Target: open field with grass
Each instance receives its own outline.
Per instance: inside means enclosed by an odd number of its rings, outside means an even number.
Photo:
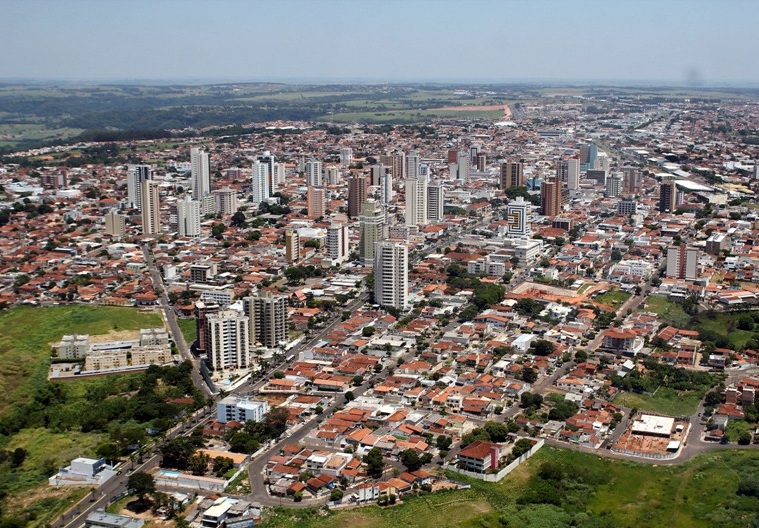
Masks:
[[[617,289],[613,289],[595,298],[595,301],[599,303],[608,305],[616,308],[620,306],[632,296],[628,293],[623,292]]]
[[[490,484],[467,479],[472,488],[410,498],[404,504],[384,509],[374,506],[320,515],[315,512],[279,509],[262,526],[281,528],[339,527],[350,526],[365,528],[400,526],[412,528],[447,526],[481,527],[560,528],[575,526],[582,528],[671,528],[716,527],[723,528],[751,526],[759,510],[759,499],[737,495],[738,484],[744,479],[749,479],[759,471],[759,451],[722,451],[704,454],[680,466],[659,467],[618,460],[611,460],[566,449],[545,447],[531,459],[499,483]],[[549,466],[554,474],[575,475],[561,480],[562,492],[556,496],[551,488],[556,482],[543,477]]]
[[[11,404],[28,399],[30,389],[41,386],[45,382],[51,353],[50,345],[66,334],[105,334],[119,331],[162,326],[162,320],[157,312],[144,312],[131,308],[82,306],[20,307],[0,313],[0,328],[4,329],[0,335],[0,414]]]
[[[630,392],[620,392],[613,402],[630,408],[637,408],[641,410],[673,416],[686,416],[691,415],[697,410],[699,403],[703,397],[703,394],[693,391],[678,391],[668,388],[660,388],[655,395],[649,395]]]
[[[197,338],[197,327],[195,319],[177,319],[177,322],[181,330],[186,343],[190,348]]]
[[[646,299],[645,303],[640,309],[655,313],[665,322],[679,328],[685,328],[690,320],[691,316],[686,313],[680,304],[670,301],[664,296],[651,295]]]
[[[738,350],[743,349],[750,340],[755,336],[755,332],[750,330],[742,330],[737,327],[739,321],[745,314],[738,312],[731,313],[709,313],[701,314],[691,323],[694,329],[725,338],[729,344]]]

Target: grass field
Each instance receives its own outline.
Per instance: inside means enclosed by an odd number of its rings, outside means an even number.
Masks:
[[[746,345],[755,335],[754,331],[740,330],[736,327],[738,320],[745,314],[737,313],[719,313],[710,317],[705,314],[700,315],[693,324],[695,329],[707,331],[726,338],[729,343],[738,350],[743,349]]]
[[[686,328],[691,318],[682,308],[680,304],[669,301],[666,297],[651,295],[646,300],[644,310],[655,313],[665,322],[679,328]]]
[[[667,388],[660,388],[655,395],[648,395],[629,392],[622,392],[615,398],[614,403],[629,407],[656,413],[660,413],[672,416],[681,416],[692,415],[697,409],[703,394],[692,391],[684,392],[680,392]]]
[[[595,298],[595,301],[599,303],[608,305],[616,308],[620,306],[632,296],[627,293],[621,291],[617,289],[613,289]]]
[[[455,526],[474,527],[563,528],[569,526],[584,528],[657,528],[740,527],[751,526],[759,510],[759,499],[738,496],[736,492],[741,478],[751,478],[759,469],[759,450],[743,451],[721,451],[704,454],[680,466],[659,467],[618,460],[611,460],[566,449],[544,447],[530,460],[499,483],[491,484],[467,479],[472,489],[446,492],[408,499],[404,504],[384,509],[374,506],[321,515],[313,511],[279,510],[264,523],[265,527],[287,528],[336,527],[353,526],[362,528],[391,527],[426,528]],[[595,484],[564,483],[569,491],[561,497],[561,506],[536,503],[520,504],[518,500],[526,488],[534,484],[539,467],[548,462],[560,467],[596,477]]]
[[[78,306],[54,306],[52,307],[19,307],[0,314],[0,328],[4,329],[0,335],[0,414],[13,402],[24,400],[28,395],[30,389],[41,385],[45,382],[51,349],[50,344],[56,342],[65,334],[104,334],[126,330],[135,330],[145,327],[162,327],[162,321],[158,313],[148,313],[129,308]]]
[[[189,319],[178,319],[177,321],[188,347],[193,344],[197,337],[197,328],[195,318]]]

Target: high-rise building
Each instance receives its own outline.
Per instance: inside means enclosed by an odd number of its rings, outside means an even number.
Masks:
[[[252,345],[258,344],[267,348],[283,347],[287,342],[288,338],[287,311],[287,295],[274,295],[270,292],[264,291],[257,296],[245,297],[243,301],[244,312],[249,321],[249,329],[250,341]]]
[[[237,212],[238,208],[239,208],[236,190],[229,188],[225,188],[213,191],[213,195],[215,200],[215,210],[222,215],[232,215]]]
[[[340,169],[340,167],[336,166],[329,166],[326,170],[326,180],[328,185],[339,185],[342,180]]]
[[[355,175],[349,178],[348,197],[348,215],[350,218],[354,218],[358,217],[361,211],[362,205],[366,202],[368,194],[368,187],[365,175]]]
[[[323,217],[325,213],[326,193],[325,188],[309,186],[307,189],[307,214],[308,218],[315,219]]]
[[[143,181],[141,188],[141,210],[143,235],[147,236],[160,234],[160,205],[159,182],[153,180]]]
[[[252,187],[251,202],[254,204],[259,204],[269,198],[271,194],[269,183],[269,164],[257,160],[253,162],[252,171]]]
[[[341,164],[346,165],[350,165],[353,160],[353,152],[351,147],[344,147],[340,149],[340,160]]]
[[[659,212],[672,212],[676,211],[678,204],[678,192],[674,176],[663,179],[660,184],[659,197]]]
[[[622,171],[624,176],[623,185],[623,194],[628,195],[633,195],[640,194],[642,189],[642,179],[640,170],[634,167],[623,167]]]
[[[386,167],[390,167],[393,178],[397,181],[400,181],[406,178],[405,170],[406,166],[405,161],[405,154],[402,152],[393,152],[395,153],[380,156],[380,163]]]
[[[286,163],[274,163],[271,168],[272,172],[271,179],[273,188],[280,186],[286,182]]]
[[[477,170],[480,172],[485,172],[487,167],[487,155],[484,153],[478,153],[477,155],[476,162]]]
[[[287,261],[291,263],[295,263],[299,262],[301,258],[300,247],[300,237],[298,231],[293,229],[289,229],[285,231],[285,253]]]
[[[423,225],[427,224],[427,181],[420,178],[418,179],[410,179],[406,180],[405,193],[405,221],[406,225]]]
[[[562,209],[562,184],[560,180],[553,178],[543,182],[541,186],[541,197],[542,211],[544,216],[552,217],[560,214]]]
[[[421,158],[418,154],[414,153],[409,155],[405,157],[406,165],[406,169],[405,173],[407,179],[418,179],[421,173],[420,170]]]
[[[463,182],[467,182],[469,178],[471,163],[470,157],[463,153],[458,153],[457,157],[458,161],[457,163],[449,163],[449,168],[450,178]],[[449,156],[450,158],[450,151]]]
[[[615,198],[620,196],[622,194],[622,190],[624,177],[621,172],[616,172],[607,178],[606,184],[605,193],[607,197]]]
[[[427,218],[429,221],[438,222],[443,220],[444,216],[444,186],[440,183],[433,183],[427,187]]]
[[[222,370],[230,368],[248,368],[250,360],[250,323],[248,317],[235,310],[228,309],[205,314],[206,330],[206,349],[212,370]]]
[[[191,168],[192,190],[192,198],[197,201],[203,203],[203,199],[211,194],[210,169],[210,163],[209,154],[205,151],[194,146],[191,150]],[[200,211],[204,214],[208,213],[205,211]]]
[[[393,185],[393,178],[391,172],[387,172],[383,175],[382,182],[382,200],[383,204],[388,205],[392,200],[394,196]]]
[[[105,233],[117,238],[123,238],[125,235],[125,230],[126,216],[118,213],[116,209],[112,209],[104,216],[105,224]]]
[[[532,232],[529,218],[530,214],[531,203],[525,201],[523,197],[519,196],[507,205],[507,221],[506,232],[507,238],[531,238]]]
[[[359,257],[363,266],[368,266],[372,265],[374,261],[375,249],[376,243],[380,241],[382,237],[383,226],[385,222],[385,216],[384,212],[378,203],[372,200],[364,203],[361,211],[360,222]]]
[[[380,164],[376,164],[369,167],[370,185],[373,186],[378,186],[382,185],[383,178],[385,174],[386,170],[384,165]]]
[[[179,200],[176,205],[177,209],[177,229],[179,237],[199,237],[201,234],[201,222],[200,201],[192,200],[190,196],[185,196],[184,200]]]
[[[348,228],[347,224],[334,224],[327,228],[327,248],[329,258],[334,262],[342,262],[348,258],[350,251],[350,244]]]
[[[667,257],[666,276],[670,278],[676,278],[690,280],[694,280],[698,278],[698,265],[699,251],[694,248],[689,248],[684,244],[677,246],[670,246],[667,250]]]
[[[382,306],[395,308],[399,310],[404,310],[408,308],[408,251],[405,245],[387,241],[381,241],[376,244],[374,265],[375,283],[374,291],[376,303]]]
[[[523,186],[525,185],[524,174],[524,166],[523,162],[516,162],[509,161],[501,163],[500,174],[500,189],[504,190],[512,187]]]
[[[144,181],[154,180],[154,175],[152,167],[148,165],[133,165],[129,167],[127,175],[128,201],[129,207],[137,209],[141,211],[142,189]]]
[[[323,185],[322,176],[322,162],[312,159],[305,162],[306,184],[309,186],[313,186],[320,187]]]
[[[566,188],[573,190],[579,189],[580,171],[580,161],[576,158],[569,158],[571,159],[561,160],[557,165],[557,178],[562,182],[566,184]]]
[[[588,144],[584,144],[580,146],[580,158],[581,170],[592,170],[597,168],[596,165],[598,153],[597,147],[593,142]]]

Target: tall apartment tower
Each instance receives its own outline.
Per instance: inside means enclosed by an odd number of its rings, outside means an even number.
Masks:
[[[525,185],[524,174],[524,164],[521,162],[516,162],[509,161],[501,163],[500,172],[500,189],[504,190],[513,187]]]
[[[326,168],[326,181],[328,185],[339,185],[342,180],[340,169],[338,166],[331,166]]]
[[[406,178],[405,167],[406,169],[405,158],[405,154],[402,152],[396,152],[391,154],[381,156],[380,159],[381,164],[390,168],[393,177],[397,182]]]
[[[381,195],[383,204],[388,205],[392,200],[394,196],[393,185],[393,178],[391,172],[387,172],[383,175],[382,180]]]
[[[420,178],[416,179],[410,179],[406,180],[405,197],[406,206],[405,213],[405,221],[406,225],[423,225],[427,224],[427,181],[423,179]]]
[[[487,167],[487,155],[484,153],[479,153],[477,154],[476,163],[477,171],[481,172],[485,172]]]
[[[690,280],[694,280],[698,278],[698,263],[699,251],[694,248],[689,248],[683,244],[682,245],[668,247],[667,254],[666,276],[670,278],[676,278]]]
[[[576,158],[569,158],[571,159],[561,160],[557,165],[557,177],[561,182],[565,183],[567,188],[570,190],[574,190],[579,189],[580,171],[580,161]]]
[[[223,215],[232,215],[238,210],[239,206],[237,196],[237,192],[233,189],[229,188],[226,188],[213,191],[213,195],[215,200],[215,210]]]
[[[438,222],[443,220],[444,216],[444,188],[442,184],[438,183],[434,183],[427,187],[427,218],[429,221]]]
[[[269,183],[269,164],[257,160],[253,162],[252,171],[252,187],[251,202],[255,204],[259,204],[269,198],[271,194]]]
[[[360,229],[359,252],[360,261],[363,266],[369,266],[373,264],[375,253],[375,246],[382,238],[383,227],[385,223],[385,215],[383,210],[378,203],[372,200],[365,203],[363,205],[360,217]]]
[[[659,199],[659,212],[672,212],[676,211],[678,204],[677,193],[677,189],[674,176],[662,180],[660,184]]]
[[[524,239],[532,237],[531,225],[529,220],[531,204],[525,201],[523,197],[519,196],[507,205],[507,221],[506,232],[507,238],[517,238]]]
[[[344,147],[340,149],[340,163],[344,165],[350,165],[353,160],[353,151],[351,147]]]
[[[322,176],[322,162],[312,159],[305,162],[306,185],[311,186],[315,186],[319,187],[323,185]]]
[[[301,258],[300,245],[300,237],[298,231],[293,229],[289,229],[285,231],[285,253],[287,261],[291,263],[295,263],[299,262]]]
[[[222,370],[230,368],[245,368],[249,367],[250,347],[250,323],[248,317],[235,310],[221,310],[214,313],[205,314],[206,330],[206,350],[213,370]]]
[[[386,171],[385,166],[381,164],[376,164],[369,167],[369,175],[370,179],[369,184],[372,186],[378,186],[382,185],[382,181]]]
[[[350,242],[348,228],[347,224],[334,224],[327,228],[327,248],[329,258],[334,262],[342,262],[348,258],[350,251]]]
[[[615,198],[621,196],[623,187],[624,177],[622,172],[616,172],[609,176],[606,181],[605,192],[607,197]]]
[[[408,309],[408,251],[405,245],[387,241],[381,241],[376,244],[374,265],[375,283],[374,293],[376,303],[382,306],[391,307],[401,310]]]
[[[155,235],[160,233],[160,205],[159,182],[152,180],[143,182],[141,190],[141,210],[143,235],[148,236]]]
[[[141,211],[142,197],[142,188],[144,182],[154,179],[154,173],[152,167],[148,165],[133,165],[129,167],[127,175],[128,203],[129,207],[137,209]]]
[[[471,157],[464,152],[454,151],[449,151],[449,168],[450,178],[464,182],[468,181],[471,165]],[[454,162],[450,160],[457,160]]]
[[[351,218],[355,218],[359,216],[361,211],[362,205],[366,202],[368,194],[368,189],[366,177],[365,175],[355,175],[349,178],[348,195],[348,216]]]
[[[274,163],[271,167],[272,172],[271,176],[272,186],[276,187],[280,186],[286,182],[286,163]]]
[[[315,219],[323,217],[325,213],[326,195],[325,188],[309,186],[307,189],[307,214],[308,218]]]
[[[267,348],[274,348],[283,346],[287,341],[288,336],[287,313],[287,297],[283,295],[274,295],[270,292],[264,291],[257,296],[245,297],[243,301],[244,312],[249,321],[250,342],[254,345],[258,343]]]
[[[177,209],[178,236],[182,237],[199,237],[201,234],[201,215],[200,202],[191,199],[190,196],[185,196],[184,200],[179,200],[176,205]]]
[[[104,216],[106,234],[110,235],[116,238],[123,238],[125,235],[125,230],[126,216],[118,213],[116,209],[112,209]]]
[[[550,217],[558,216],[561,212],[562,208],[562,184],[560,180],[553,178],[543,182],[541,186],[541,200],[543,215]]]
[[[407,179],[417,179],[421,174],[421,158],[418,154],[415,153],[407,155],[405,159],[406,163],[406,170],[405,174]]]
[[[190,154],[191,162],[192,198],[202,204],[205,198],[211,195],[210,168],[210,161],[209,154],[205,151],[197,147],[193,147]],[[207,214],[204,210],[203,214]]]

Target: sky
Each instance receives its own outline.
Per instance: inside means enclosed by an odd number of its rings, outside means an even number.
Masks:
[[[27,80],[197,82],[262,81],[285,82],[569,82],[672,83],[682,85],[759,85],[759,0],[196,0],[3,0],[0,9],[0,80]]]

